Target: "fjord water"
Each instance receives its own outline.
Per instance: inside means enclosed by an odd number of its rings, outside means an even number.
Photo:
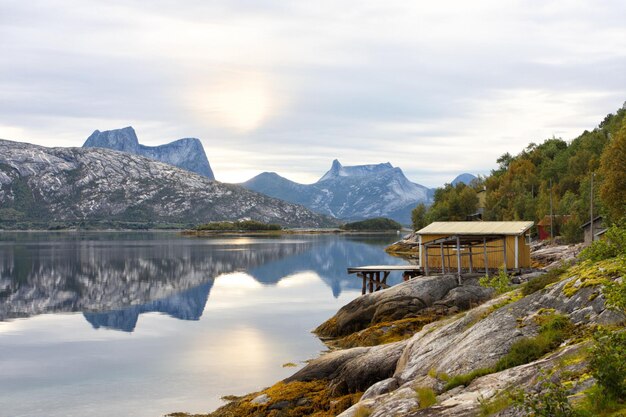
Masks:
[[[159,416],[172,411],[208,412],[223,404],[219,397],[256,391],[290,375],[326,348],[310,331],[360,293],[361,283],[355,276],[347,276],[345,267],[370,264],[403,264],[402,260],[388,256],[383,249],[398,236],[316,236],[183,238],[174,233],[157,232],[135,233],[96,232],[92,233],[0,233],[0,415],[13,417],[58,416]],[[399,274],[391,275],[391,283],[400,281]],[[291,362],[298,367],[282,367]]]

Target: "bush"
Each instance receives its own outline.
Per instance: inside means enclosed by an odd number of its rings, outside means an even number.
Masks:
[[[595,336],[595,346],[591,349],[590,362],[591,373],[597,381],[602,391],[611,399],[622,400],[626,399],[626,332],[611,332],[607,330],[599,330]]]
[[[620,282],[610,282],[606,284],[603,290],[604,295],[606,300],[606,305],[610,308],[618,310],[626,313],[626,279],[622,278]]]
[[[489,288],[493,288],[497,294],[501,294],[510,291],[512,288],[508,274],[502,269],[500,269],[498,274],[491,277],[485,276],[479,279],[479,284],[484,287]]]
[[[531,392],[517,391],[511,395],[516,408],[526,412],[528,415],[536,417],[575,417],[584,415],[572,408],[568,401],[567,395],[567,391],[560,381],[553,382],[541,375],[540,389],[536,392]]]
[[[598,261],[615,257],[626,254],[626,226],[612,225],[605,233],[603,239],[595,241],[581,252],[580,258],[584,260]]]

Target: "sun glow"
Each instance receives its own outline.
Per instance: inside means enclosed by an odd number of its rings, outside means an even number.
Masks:
[[[258,128],[270,116],[273,109],[273,101],[268,82],[258,77],[251,77],[247,78],[235,78],[217,83],[211,83],[206,87],[196,88],[192,95],[192,105],[194,110],[203,120],[218,124],[223,127],[243,132],[247,132]]]

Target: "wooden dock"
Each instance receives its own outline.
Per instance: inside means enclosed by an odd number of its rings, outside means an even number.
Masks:
[[[367,290],[371,293],[382,289],[389,288],[389,286],[386,281],[389,275],[392,271],[403,271],[403,276],[410,278],[417,276],[422,275],[422,270],[420,266],[416,265],[373,265],[369,266],[351,267],[347,268],[348,274],[355,274],[362,279],[362,294],[366,294]]]

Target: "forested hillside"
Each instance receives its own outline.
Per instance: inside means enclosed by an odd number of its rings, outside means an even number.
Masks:
[[[489,176],[476,179],[468,186],[461,183],[454,186],[447,184],[435,192],[433,205],[428,208],[420,205],[413,212],[413,224],[416,229],[435,220],[447,221],[464,220],[478,211],[479,203],[478,193],[485,188],[483,220],[532,220],[536,222],[550,213],[550,196],[552,197],[553,215],[570,215],[560,228],[561,233],[569,242],[582,238],[580,226],[589,220],[592,176],[593,175],[594,213],[602,215],[611,222],[617,222],[625,216],[626,207],[626,106],[614,113],[610,114],[593,130],[584,132],[570,142],[557,138],[550,138],[539,144],[531,143],[520,153],[514,156],[507,152],[496,161],[499,165]]]

